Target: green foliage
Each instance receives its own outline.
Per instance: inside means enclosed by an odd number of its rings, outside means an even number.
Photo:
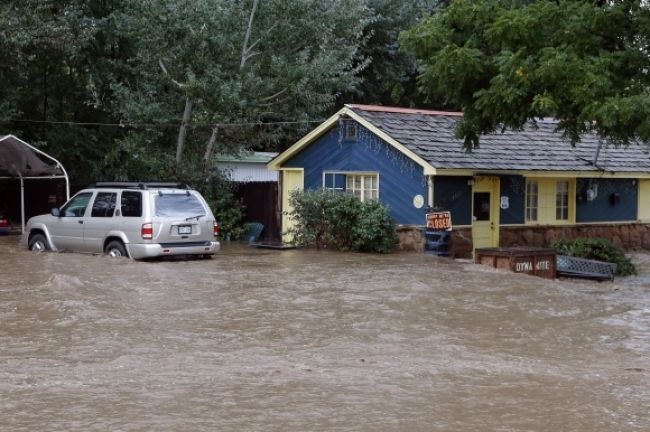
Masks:
[[[422,92],[433,97],[442,97],[466,114],[458,126],[457,135],[465,140],[465,149],[470,150],[479,144],[478,136],[503,128],[519,129],[526,121],[541,117],[551,116],[559,120],[558,129],[575,144],[583,133],[594,132],[616,144],[628,144],[637,140],[650,143],[650,84],[648,47],[650,39],[650,6],[641,0],[608,2],[592,1],[454,0],[448,7],[426,18],[414,27],[401,35],[402,47],[418,59],[420,73],[419,84]]]
[[[216,152],[255,147],[259,149],[285,145],[311,128],[312,124],[293,122],[321,120],[341,93],[359,85],[359,73],[368,64],[360,49],[367,40],[364,29],[373,16],[363,0],[261,0],[23,0],[0,3],[0,55],[7,60],[0,70],[0,120],[4,133],[13,133],[41,147],[61,161],[68,170],[74,189],[96,180],[166,180],[172,175],[203,173],[203,158],[213,123],[237,124],[220,129]],[[194,103],[180,168],[174,165],[179,128],[187,99]],[[263,122],[288,122],[283,126],[263,126]]]
[[[363,203],[360,210],[356,224],[352,228],[351,236],[352,244],[352,249],[363,252],[388,253],[393,250],[398,241],[395,224],[386,207],[377,200],[372,200]]]
[[[294,209],[289,216],[297,223],[290,232],[293,236],[295,243],[303,245],[316,245],[317,248],[330,247],[345,251],[354,251],[380,253],[388,253],[393,250],[397,242],[396,228],[387,208],[376,200],[362,202],[353,195],[345,193],[335,193],[317,190],[296,191],[291,194],[290,203]]]
[[[578,238],[573,240],[565,239],[559,239],[552,242],[551,246],[555,249],[558,254],[613,263],[617,265],[616,274],[623,276],[636,274],[636,269],[628,257],[626,257],[622,250],[612,244],[609,240],[602,238]]]
[[[368,7],[373,11],[373,18],[363,31],[368,37],[368,41],[360,50],[369,63],[359,77],[364,80],[344,95],[344,100],[368,104],[400,106],[411,106],[420,108],[431,106],[439,109],[444,106],[444,100],[428,100],[417,92],[417,65],[413,54],[399,50],[398,38],[400,32],[416,24],[427,11],[431,11],[445,3],[441,0],[368,0]]]

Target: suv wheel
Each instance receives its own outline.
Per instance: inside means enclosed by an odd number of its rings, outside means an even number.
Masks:
[[[106,254],[111,257],[129,257],[124,246],[121,241],[112,241],[108,243],[105,249]]]
[[[40,234],[34,234],[30,239],[28,244],[29,250],[39,252],[46,251],[50,250],[47,240],[44,235]]]

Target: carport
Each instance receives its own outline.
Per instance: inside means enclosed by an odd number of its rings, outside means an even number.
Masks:
[[[20,183],[20,204],[21,230],[24,234],[25,228],[25,181],[38,180],[38,181],[59,179],[65,179],[65,187],[66,201],[69,197],[70,189],[68,176],[62,164],[57,160],[51,156],[20,139],[12,135],[7,135],[0,138],[0,179],[18,179]]]

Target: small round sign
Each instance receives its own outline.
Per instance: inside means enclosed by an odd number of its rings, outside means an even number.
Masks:
[[[424,198],[422,195],[418,194],[419,195],[415,195],[413,199],[413,203],[414,207],[419,209],[423,207],[424,203]]]

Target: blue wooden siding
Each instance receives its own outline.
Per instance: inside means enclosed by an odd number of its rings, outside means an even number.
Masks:
[[[637,219],[637,195],[638,181],[634,179],[577,179],[576,190],[577,195],[576,200],[576,222],[600,222],[623,221],[633,221]],[[591,186],[597,185],[597,197],[592,201],[586,200],[586,191]]]
[[[500,208],[500,224],[525,224],[525,179],[521,176],[516,176],[502,176],[500,179],[500,197],[508,197],[509,207],[506,209]]]
[[[467,184],[471,177],[448,176],[436,176],[434,179],[434,206],[451,212],[452,220],[452,225],[470,225],[472,222],[471,214],[472,204],[472,188]]]
[[[425,221],[425,208],[418,209],[413,206],[414,195],[423,195],[426,203],[427,191],[427,183],[423,172],[423,168],[363,127],[358,125],[356,140],[345,140],[338,125],[284,163],[283,167],[304,168],[304,189],[323,189],[323,172],[328,171],[359,172],[377,172],[379,176],[379,199],[388,206],[396,223],[424,225]]]

